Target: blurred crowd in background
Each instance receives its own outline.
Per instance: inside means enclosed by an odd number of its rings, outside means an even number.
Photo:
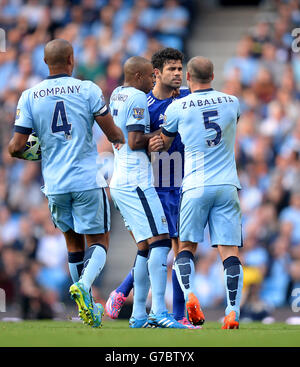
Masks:
[[[186,38],[191,36],[194,17],[195,2],[174,0],[82,0],[72,1],[62,0],[44,1],[0,0],[0,27],[6,30],[6,52],[0,52],[0,288],[5,289],[7,307],[16,308],[21,318],[52,318],[59,310],[59,304],[68,302],[67,288],[71,281],[67,265],[67,254],[63,236],[54,226],[50,217],[47,201],[39,189],[42,184],[40,164],[9,158],[7,151],[7,143],[11,136],[15,117],[16,105],[22,91],[47,77],[49,71],[43,61],[44,44],[52,38],[65,38],[73,44],[76,60],[75,77],[92,80],[101,87],[108,102],[112,90],[122,83],[122,65],[129,56],[138,55],[150,58],[153,53],[162,47],[169,46],[177,48],[184,52],[187,60]],[[241,117],[238,124],[236,148],[236,157],[242,188],[240,195],[243,217],[243,246],[241,256],[244,267],[244,291],[241,317],[260,320],[271,314],[272,310],[290,304],[292,290],[300,287],[300,117],[299,113],[300,85],[300,54],[292,51],[292,29],[300,26],[300,5],[298,0],[272,1],[277,16],[259,20],[253,29],[247,30],[237,46],[236,54],[224,65],[224,83],[222,91],[239,97],[241,108]],[[203,308],[224,307],[223,268],[215,249],[211,249],[207,233],[205,242],[198,246],[196,276],[198,295]],[[99,129],[95,131],[100,152],[110,148]],[[166,297],[171,306],[171,283],[169,283]]]
[[[292,303],[292,289],[300,290],[300,190],[300,52],[293,52],[293,44],[292,29],[300,27],[300,2],[296,0],[275,2],[277,10],[276,16],[259,20],[254,29],[242,38],[237,46],[236,55],[229,60],[224,68],[225,83],[223,91],[238,96],[241,104],[241,117],[238,124],[236,151],[236,157],[242,188],[240,195],[243,217],[244,248],[242,252],[242,258],[245,268],[243,310],[245,316],[261,317],[273,308]]]

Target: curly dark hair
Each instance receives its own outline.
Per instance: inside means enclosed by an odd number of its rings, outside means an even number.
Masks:
[[[184,56],[182,52],[174,48],[164,48],[154,53],[151,59],[151,62],[153,66],[153,68],[156,68],[162,71],[165,64],[170,60],[179,60],[183,63]]]

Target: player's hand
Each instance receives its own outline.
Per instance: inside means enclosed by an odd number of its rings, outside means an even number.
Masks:
[[[148,147],[148,153],[155,152],[161,152],[163,150],[164,146],[164,144],[162,138],[161,139],[160,135],[155,135],[155,136],[150,139],[149,138]]]
[[[116,144],[113,144],[115,149],[118,150],[120,150],[124,144],[118,143],[114,143]]]

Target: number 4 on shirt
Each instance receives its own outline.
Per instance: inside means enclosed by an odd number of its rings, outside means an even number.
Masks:
[[[72,139],[71,138],[71,134],[72,124],[68,123],[68,121],[64,103],[64,101],[58,101],[55,106],[51,127],[53,133],[64,132],[65,134],[65,138],[68,140]]]

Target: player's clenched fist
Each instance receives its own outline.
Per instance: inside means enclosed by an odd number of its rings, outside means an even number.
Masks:
[[[150,139],[149,140],[148,147],[148,151],[149,153],[154,152],[159,152],[163,150],[164,146],[164,144],[162,138],[161,139],[160,135],[156,135]]]

